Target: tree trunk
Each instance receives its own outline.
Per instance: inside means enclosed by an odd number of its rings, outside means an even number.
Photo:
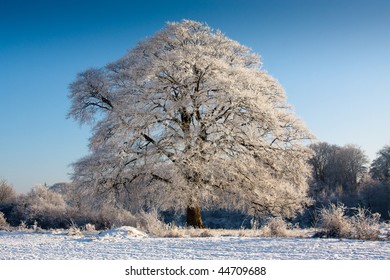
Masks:
[[[205,228],[204,223],[203,225],[200,209],[200,207],[196,207],[190,206],[188,207],[187,208],[187,226],[191,226],[195,228]]]

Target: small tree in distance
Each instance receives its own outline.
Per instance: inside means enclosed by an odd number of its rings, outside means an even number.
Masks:
[[[201,207],[211,205],[230,208],[239,208],[251,213],[293,216],[307,203],[307,179],[310,173],[307,162],[311,152],[304,142],[312,137],[310,133],[289,108],[284,91],[277,81],[261,69],[260,58],[246,47],[199,22],[185,20],[178,23],[168,23],[165,28],[151,37],[139,43],[123,57],[101,69],[89,69],[79,74],[70,87],[71,108],[68,114],[82,124],[88,123],[93,125],[93,135],[90,140],[90,154],[74,163],[74,183],[81,187],[92,188],[124,207],[156,207],[160,209],[178,208],[187,209],[187,222],[190,226],[203,227],[200,211]]]
[[[13,186],[4,179],[0,179],[0,204],[2,203],[6,203],[11,201],[14,200],[17,195],[15,190],[14,190]]]

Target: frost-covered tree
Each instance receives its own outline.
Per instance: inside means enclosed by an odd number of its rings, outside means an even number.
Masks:
[[[287,104],[285,94],[280,84],[262,69],[260,57],[248,48],[199,22],[185,20],[178,23],[168,23],[166,27],[151,37],[140,42],[122,58],[100,69],[89,69],[79,74],[70,87],[70,98],[72,103],[69,115],[81,123],[93,124],[93,135],[90,140],[91,154],[74,163],[74,184],[90,187],[108,196],[114,202],[129,208],[136,204],[140,207],[176,208],[187,209],[187,221],[190,226],[203,227],[199,208],[212,204],[226,207],[243,209],[253,213],[292,216],[307,202],[307,178],[310,172],[307,163],[311,151],[304,144],[312,136]]]
[[[53,192],[45,185],[36,185],[25,195],[19,196],[14,215],[18,217],[22,221],[26,222],[28,225],[32,225],[33,223],[37,222],[40,227],[45,228],[54,228],[66,226],[69,222],[66,215],[67,213],[67,206],[62,196],[58,193]]]
[[[12,185],[5,180],[4,179],[0,179],[0,204],[3,203],[12,202],[10,201],[14,200],[17,195]]]

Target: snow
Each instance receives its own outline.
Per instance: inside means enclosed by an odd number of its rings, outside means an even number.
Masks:
[[[99,234],[99,239],[102,240],[113,240],[126,238],[137,237],[147,237],[147,234],[133,227],[128,226],[124,226],[119,228],[106,231]]]
[[[189,259],[196,260],[251,259],[274,260],[354,260],[358,259],[365,260],[390,260],[390,241],[370,241],[327,239],[301,238],[261,238],[245,237],[169,238],[159,238],[148,235],[134,228],[128,227],[122,227],[101,233],[85,233],[81,235],[70,236],[65,231],[34,233],[36,232],[0,232],[0,260],[22,260],[26,259],[39,260],[74,260],[78,259],[89,260],[124,260],[129,259],[152,260]]]

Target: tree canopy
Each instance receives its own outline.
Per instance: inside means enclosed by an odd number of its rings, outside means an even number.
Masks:
[[[74,163],[74,182],[81,187],[88,187],[105,194],[116,203],[128,208],[147,207],[156,207],[160,209],[202,207],[216,204],[220,207],[239,208],[252,213],[292,216],[307,202],[307,179],[310,173],[307,162],[311,152],[305,144],[313,136],[295,115],[286,100],[285,92],[279,83],[262,69],[260,57],[248,48],[203,24],[195,21],[185,20],[169,23],[153,36],[140,42],[122,58],[99,69],[92,68],[80,73],[70,87],[71,106],[69,115],[81,123],[93,125],[93,134],[90,140],[90,154]]]

